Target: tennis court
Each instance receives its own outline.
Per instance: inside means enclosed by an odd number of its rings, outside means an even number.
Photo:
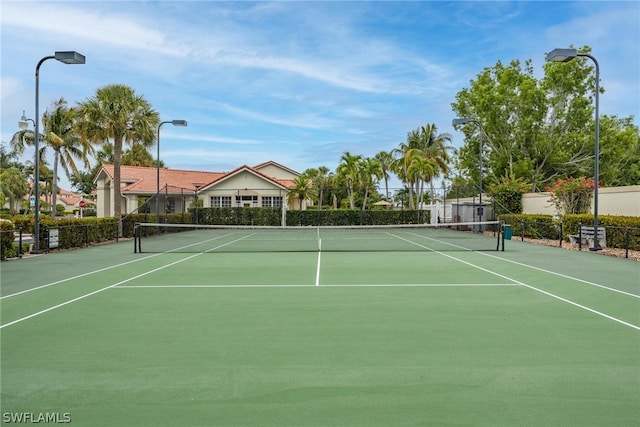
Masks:
[[[130,241],[2,263],[1,291],[2,423],[53,416],[76,425],[195,426],[247,426],[556,425],[638,425],[640,417],[640,262],[511,241],[505,242],[505,251],[495,249],[500,240],[489,233],[425,234],[416,229],[366,230],[345,234],[311,228],[287,234],[272,234],[257,230],[193,230],[153,236],[135,244]]]

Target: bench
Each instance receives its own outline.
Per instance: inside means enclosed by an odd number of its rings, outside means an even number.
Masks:
[[[594,233],[594,227],[581,225],[580,228],[580,234],[574,235],[569,235],[571,245],[572,244],[577,244],[581,245],[586,244],[591,248],[595,247],[594,246],[594,242],[595,238]],[[597,240],[599,248],[606,248],[606,231],[605,227],[598,226],[598,231]]]

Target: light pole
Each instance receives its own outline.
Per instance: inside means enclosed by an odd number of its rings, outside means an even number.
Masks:
[[[157,169],[157,176],[156,205],[156,222],[160,223],[160,209],[159,205],[160,185],[160,128],[163,126],[161,125],[170,123],[174,126],[180,126],[187,127],[187,120],[172,120],[170,121],[163,121],[158,125],[157,132],[157,159],[156,163]]]
[[[34,170],[35,190],[35,214],[34,237],[34,243],[32,253],[36,254],[41,253],[39,245],[40,218],[39,215],[39,130],[39,70],[42,63],[49,59],[55,59],[66,64],[85,64],[85,56],[75,51],[57,51],[52,55],[44,57],[38,62],[35,71],[35,117],[34,124],[35,166]]]
[[[588,57],[594,62],[595,66],[595,137],[594,160],[594,244],[590,251],[596,251],[601,250],[598,239],[598,197],[599,175],[599,82],[600,78],[599,65],[597,59],[593,56],[589,54],[578,53],[576,49],[572,48],[556,48],[546,55],[546,62],[568,62],[572,60],[576,57]]]
[[[28,129],[29,123],[27,122],[31,121],[33,125],[35,130],[35,122],[33,119],[27,118],[24,110],[23,109],[23,113],[18,125],[20,129],[24,130]],[[29,204],[29,210],[31,207],[31,198]],[[35,195],[34,197],[34,207],[35,205]],[[23,137],[23,143],[24,141],[24,135]],[[36,152],[36,156],[37,158],[37,154]],[[34,189],[35,191],[35,187],[34,185]]]
[[[466,118],[457,118],[452,121],[452,126],[463,125],[469,123],[475,123],[478,127],[480,131],[479,146],[479,199],[478,218],[479,222],[482,222],[483,210],[482,200],[483,186],[483,130],[482,126],[478,120]]]

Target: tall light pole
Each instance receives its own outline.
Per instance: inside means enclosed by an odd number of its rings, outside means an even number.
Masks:
[[[160,128],[163,126],[161,125],[170,123],[174,126],[180,126],[187,127],[187,120],[172,120],[170,121],[163,121],[158,125],[157,132],[157,159],[156,163],[157,167],[157,179],[156,202],[156,222],[160,223],[160,209],[159,205],[160,185]]]
[[[480,131],[479,146],[479,199],[478,218],[479,222],[482,222],[483,210],[482,200],[483,186],[483,130],[482,126],[478,120],[466,118],[457,118],[452,121],[452,126],[463,125],[470,123],[475,123],[478,127]]]
[[[598,239],[598,197],[599,175],[599,82],[600,78],[599,65],[597,59],[593,56],[589,54],[578,53],[576,49],[572,48],[556,48],[546,55],[546,62],[568,62],[577,57],[588,57],[594,62],[595,66],[595,131],[594,166],[594,246],[588,250],[593,251],[601,250]]]
[[[32,253],[41,253],[39,245],[40,226],[39,207],[39,120],[39,70],[42,63],[49,59],[55,59],[66,64],[85,64],[85,56],[75,51],[57,51],[52,55],[44,57],[38,62],[35,71],[35,118],[34,122],[35,168],[34,172],[35,188],[35,214],[34,237],[34,243]],[[55,209],[55,206],[51,208]]]
[[[27,118],[24,110],[23,109],[23,113],[18,124],[19,128],[23,130],[27,130],[29,125],[29,120],[33,125],[35,130],[35,122],[32,118]],[[30,209],[31,207],[31,199],[30,197],[29,208]],[[34,207],[35,205],[35,195],[34,197]],[[24,138],[23,136],[23,140],[24,142]],[[37,154],[36,152],[36,156],[37,158]],[[35,186],[34,189],[35,191]]]

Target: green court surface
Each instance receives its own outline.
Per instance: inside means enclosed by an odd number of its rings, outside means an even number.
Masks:
[[[134,253],[131,241],[1,263],[1,408],[3,424],[53,417],[80,426],[390,426],[439,425],[500,426],[638,426],[640,422],[640,262],[507,240],[505,251],[428,250],[423,240],[417,240],[414,250],[267,252],[210,252]]]

